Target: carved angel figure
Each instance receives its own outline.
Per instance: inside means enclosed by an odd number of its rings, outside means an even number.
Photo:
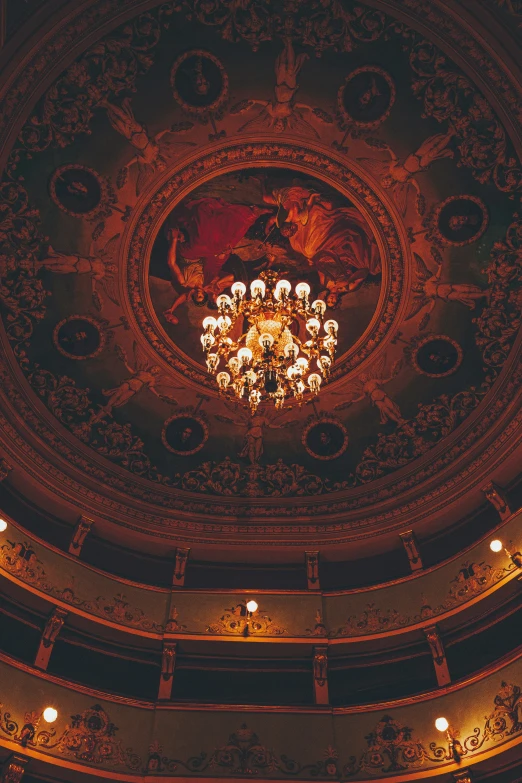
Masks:
[[[101,309],[101,304],[97,291],[98,285],[102,288],[109,299],[115,304],[119,304],[116,281],[117,266],[113,262],[118,244],[120,234],[115,234],[98,253],[87,256],[83,256],[57,251],[49,246],[46,257],[36,263],[36,269],[45,269],[57,274],[88,274],[91,279],[92,293],[97,309]]]
[[[348,385],[342,395],[347,399],[335,406],[335,410],[342,410],[361,400],[366,396],[379,411],[381,425],[393,420],[399,426],[405,423],[398,405],[383,391],[382,386],[394,379],[402,367],[402,360],[395,361],[389,374],[385,377],[385,370],[386,358],[382,357],[373,370],[363,374],[355,381]]]
[[[215,416],[220,421],[245,427],[246,431],[242,448],[238,455],[240,458],[248,458],[249,462],[253,465],[258,463],[263,453],[263,440],[265,428],[274,429],[281,429],[289,426],[296,422],[294,420],[279,422],[279,419],[289,411],[285,411],[281,414],[275,416],[269,416],[266,412],[259,409],[252,417],[249,412],[238,407],[233,408],[227,405],[227,406],[234,414],[234,418],[220,415]]]
[[[421,145],[416,152],[409,154],[402,163],[390,147],[384,143],[380,147],[388,153],[390,160],[386,161],[358,157],[357,161],[362,163],[380,176],[382,185],[387,189],[391,189],[397,206],[402,216],[406,214],[408,197],[412,186],[420,196],[420,188],[414,177],[419,173],[426,171],[436,160],[444,158],[452,158],[455,152],[447,147],[456,132],[450,129],[447,133],[430,136]]]
[[[416,281],[412,289],[414,296],[409,312],[405,320],[409,320],[419,313],[423,308],[427,308],[426,314],[428,318],[438,299],[448,302],[453,301],[459,302],[470,309],[474,309],[477,301],[488,295],[488,290],[473,284],[461,284],[441,283],[442,264],[437,264],[437,270],[434,274],[428,269],[423,260],[418,254],[414,253],[416,272]]]
[[[239,114],[248,111],[256,104],[263,106],[262,111],[239,128],[238,132],[256,130],[269,129],[279,134],[289,131],[293,131],[319,139],[319,134],[303,116],[303,110],[310,112],[312,108],[304,104],[295,102],[295,97],[299,87],[297,80],[298,75],[304,63],[308,59],[308,55],[303,53],[296,56],[291,39],[287,38],[284,43],[284,48],[275,60],[275,74],[276,78],[275,97],[274,101],[249,100],[238,104],[236,111],[230,112]]]
[[[105,415],[110,416],[114,408],[119,408],[123,406],[139,392],[146,388],[156,395],[159,399],[174,405],[178,404],[176,399],[170,395],[172,391],[181,387],[172,385],[166,378],[161,376],[161,370],[159,366],[150,364],[135,342],[133,346],[133,363],[130,362],[124,349],[120,346],[116,346],[116,351],[119,357],[124,363],[131,376],[123,381],[118,386],[111,389],[103,389],[102,394],[108,398],[107,402],[91,420],[91,424],[102,419]]]
[[[124,137],[136,149],[136,154],[122,170],[124,177],[129,169],[136,163],[138,170],[138,175],[136,183],[136,196],[140,194],[150,180],[156,173],[164,170],[170,159],[178,155],[182,148],[194,146],[194,142],[183,142],[175,140],[173,132],[168,129],[157,134],[153,137],[149,136],[146,127],[135,119],[129,97],[125,98],[119,106],[106,100],[100,103],[106,110],[108,118],[113,128]]]

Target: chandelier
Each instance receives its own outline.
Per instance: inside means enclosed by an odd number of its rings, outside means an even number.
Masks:
[[[301,401],[307,392],[314,396],[318,395],[322,381],[327,381],[334,358],[337,341],[338,323],[331,319],[325,321],[326,305],[321,299],[309,303],[310,287],[306,282],[297,283],[293,294],[290,282],[279,278],[276,272],[266,271],[250,284],[250,298],[244,283],[236,281],[231,287],[231,296],[224,294],[218,296],[216,302],[219,312],[219,318],[209,316],[204,319],[201,340],[209,373],[215,376],[220,392],[248,400],[253,414],[261,402],[272,400],[277,408],[282,408],[286,399]],[[309,338],[304,343],[293,334],[290,327],[294,322],[300,325],[303,321]],[[244,323],[243,317],[249,326],[236,340],[231,337],[237,322]],[[218,372],[220,364],[227,368]]]

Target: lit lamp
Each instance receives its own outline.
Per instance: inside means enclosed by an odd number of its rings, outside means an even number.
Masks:
[[[207,316],[202,322],[203,332],[200,339],[206,358],[208,372],[215,376],[219,391],[248,401],[252,414],[262,402],[272,400],[276,408],[281,408],[289,397],[300,402],[307,393],[314,397],[320,392],[321,384],[328,380],[335,355],[339,327],[334,319],[325,320],[327,306],[323,300],[317,299],[310,304],[310,285],[300,281],[292,294],[292,285],[288,280],[280,279],[275,271],[267,270],[251,283],[248,297],[246,285],[238,280],[230,288],[231,295],[221,293],[216,300],[220,317]],[[248,325],[244,333],[232,340],[234,327],[245,319]],[[307,332],[310,338],[303,342],[289,328],[295,324],[299,325],[299,333]]]
[[[7,528],[7,522],[2,518],[0,518],[0,532],[4,532]]]
[[[455,731],[451,729],[449,723],[445,717],[440,717],[435,720],[435,726],[438,731],[445,734],[448,741],[450,754],[456,762],[460,761],[461,757],[464,753],[464,750],[460,742],[455,735]]]
[[[495,539],[490,542],[490,548],[492,552],[498,553],[503,550],[506,554],[512,561],[517,568],[522,568],[522,553],[519,551],[514,552],[510,552],[499,539]]]
[[[250,616],[255,613],[258,609],[258,605],[256,601],[255,600],[251,600],[247,602],[246,607],[248,612]]]
[[[43,716],[44,720],[48,723],[53,723],[57,720],[58,714],[57,710],[53,707],[49,706],[49,707],[45,708],[43,712]]]

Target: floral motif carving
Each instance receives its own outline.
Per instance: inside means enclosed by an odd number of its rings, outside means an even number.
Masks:
[[[365,737],[368,748],[357,762],[353,756],[343,770],[344,775],[348,777],[356,774],[360,771],[379,772],[393,772],[400,771],[421,766],[425,762],[426,752],[421,742],[413,736],[413,730],[385,714],[377,724],[372,732]]]
[[[403,615],[395,609],[382,610],[373,603],[369,603],[361,615],[353,615],[348,618],[345,624],[338,629],[336,636],[343,637],[371,634],[382,632],[407,625],[412,622],[411,617]]]
[[[280,636],[287,633],[286,629],[272,620],[267,614],[263,614],[262,610],[258,609],[252,616],[248,611],[245,603],[240,603],[226,611],[219,620],[207,626],[207,632],[211,634],[257,635],[270,636]]]

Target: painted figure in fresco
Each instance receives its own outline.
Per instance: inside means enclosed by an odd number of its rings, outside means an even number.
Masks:
[[[382,386],[396,377],[402,366],[402,360],[395,362],[388,376],[384,378],[386,358],[384,356],[377,364],[374,370],[363,374],[355,381],[349,384],[341,394],[346,398],[343,402],[335,406],[335,410],[342,410],[361,400],[366,396],[379,411],[381,425],[391,421],[399,425],[405,424],[405,420],[402,416],[399,406],[383,391]]]
[[[422,309],[426,307],[426,315],[429,316],[435,306],[437,299],[447,302],[454,301],[459,302],[470,309],[474,309],[477,301],[488,295],[488,290],[473,284],[461,284],[441,283],[442,264],[438,264],[435,274],[429,270],[420,256],[415,252],[414,256],[416,269],[416,281],[412,289],[414,294],[412,305],[405,320],[409,320],[419,313]]]
[[[161,376],[161,368],[156,365],[151,365],[140,351],[135,342],[133,346],[134,361],[132,365],[125,351],[121,346],[117,346],[117,352],[131,375],[116,387],[102,390],[102,394],[108,398],[107,402],[91,420],[90,424],[97,422],[105,416],[111,416],[113,409],[122,407],[139,392],[146,388],[156,395],[159,399],[174,405],[178,404],[176,399],[171,396],[172,391],[181,387],[172,385],[168,380]]]
[[[295,423],[295,419],[279,423],[278,420],[280,416],[273,417],[258,409],[256,413],[252,416],[248,410],[232,409],[234,413],[235,418],[219,415],[215,415],[219,421],[242,426],[246,428],[242,449],[238,454],[239,457],[248,459],[251,465],[258,464],[263,453],[264,447],[263,440],[265,428],[274,429],[280,429],[285,428]],[[285,411],[283,415],[289,412]]]
[[[174,139],[174,134],[169,130],[162,131],[153,137],[149,136],[146,127],[135,119],[129,97],[125,98],[119,106],[106,100],[99,102],[106,110],[108,118],[113,128],[119,133],[126,138],[136,151],[136,156],[124,167],[123,171],[128,171],[135,163],[138,168],[138,175],[136,183],[136,196],[140,194],[150,180],[156,173],[164,170],[172,158],[178,155],[183,148],[194,146],[194,142],[181,142]]]
[[[316,267],[322,284],[326,289],[327,306],[335,307],[343,295],[357,290],[369,274],[375,275],[381,272],[381,260],[376,242],[365,220],[355,207],[335,207],[320,193],[298,186],[275,189],[263,197],[266,202],[277,207],[277,214],[268,220],[266,230],[270,231],[274,224],[278,226],[282,234],[287,237],[293,250],[306,258],[310,266]]]
[[[299,87],[297,80],[298,75],[304,63],[308,59],[308,55],[303,53],[296,56],[291,39],[287,38],[284,43],[284,48],[276,59],[275,66],[276,85],[275,90],[275,100],[267,102],[256,100],[249,101],[240,112],[247,111],[258,103],[264,107],[259,114],[239,128],[238,132],[249,131],[257,129],[268,129],[280,134],[293,131],[318,138],[320,134],[303,118],[302,111],[311,111],[310,107],[301,103],[296,103],[295,97]]]
[[[50,271],[57,274],[90,275],[93,298],[97,298],[97,287],[101,286],[109,299],[115,304],[119,304],[116,279],[117,267],[112,261],[115,257],[120,235],[116,233],[96,255],[83,256],[56,251],[50,245],[45,257],[36,263],[36,268]]]
[[[262,214],[271,212],[257,207],[238,204],[230,204],[220,198],[207,197],[189,202],[176,210],[176,225],[168,229],[169,242],[168,263],[174,286],[181,291],[171,307],[165,313],[166,319],[173,324],[178,324],[178,319],[174,314],[176,309],[190,298],[198,306],[202,306],[232,284],[234,275],[222,275],[222,269],[236,245],[240,243],[248,230]]]
[[[391,189],[397,206],[402,216],[405,216],[407,208],[407,200],[412,186],[420,195],[420,188],[415,178],[417,174],[426,171],[436,160],[454,157],[454,151],[448,147],[455,133],[452,129],[446,133],[433,135],[424,141],[415,153],[410,153],[402,163],[388,145],[382,144],[381,148],[388,153],[390,160],[386,161],[364,158],[356,159],[365,165],[380,176],[383,187]]]

